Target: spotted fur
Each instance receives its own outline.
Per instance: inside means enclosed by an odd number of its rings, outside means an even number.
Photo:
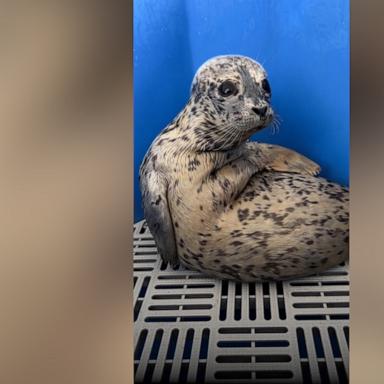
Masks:
[[[180,262],[189,267],[220,278],[247,281],[285,279],[316,273],[346,260],[348,256],[348,235],[349,229],[348,206],[349,197],[348,190],[336,184],[314,176],[320,171],[318,165],[300,154],[283,147],[246,141],[250,136],[271,123],[274,117],[265,83],[267,74],[260,64],[249,58],[241,56],[220,56],[210,60],[198,70],[192,84],[190,99],[182,111],[156,138],[147,152],[140,169],[140,181],[145,217],[163,259],[174,265]],[[237,87],[229,97],[223,97],[219,92],[220,85],[229,79]],[[264,114],[258,113],[264,107]]]

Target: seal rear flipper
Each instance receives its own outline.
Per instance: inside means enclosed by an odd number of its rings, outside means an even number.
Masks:
[[[149,171],[146,176],[141,178],[140,183],[143,205],[144,215],[150,231],[154,238],[160,255],[164,261],[169,263],[173,266],[179,264],[172,220],[169,210],[167,195],[167,183],[164,177],[155,171]]]

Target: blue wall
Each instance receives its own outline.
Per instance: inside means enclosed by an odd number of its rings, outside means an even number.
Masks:
[[[282,120],[279,133],[273,135],[271,130],[266,130],[254,136],[255,140],[285,145],[308,156],[320,164],[322,168],[322,176],[346,185],[349,178],[349,0],[135,0],[134,5],[134,96],[135,172],[137,176],[140,163],[148,147],[156,135],[181,110],[189,96],[190,83],[197,68],[209,57],[224,54],[240,54],[249,56],[261,62],[269,74],[273,94],[272,104]],[[138,182],[135,178],[135,222],[143,218]]]

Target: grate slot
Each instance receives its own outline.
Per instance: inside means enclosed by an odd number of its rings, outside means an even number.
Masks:
[[[312,334],[316,352],[317,358],[324,358],[324,351],[322,342],[319,329],[317,328],[312,328]]]
[[[139,294],[139,298],[144,298],[149,284],[150,278],[151,277],[145,277],[143,281],[143,283]]]
[[[205,382],[206,367],[206,363],[204,362],[200,362],[198,365],[197,378],[196,383],[201,383]]]
[[[137,300],[134,307],[134,321],[136,321],[139,315],[142,304],[142,300]]]
[[[286,333],[288,332],[288,328],[284,327],[272,327],[268,326],[270,327],[266,327],[244,328],[221,328],[219,329],[219,333],[224,334],[248,334],[255,333],[259,334],[280,333]]]
[[[243,341],[237,340],[230,340],[228,341],[219,341],[217,344],[219,348],[248,348],[252,347],[261,348],[283,347],[287,347],[289,346],[289,342],[285,340],[251,340],[247,341],[241,340]]]
[[[175,355],[176,345],[178,339],[179,331],[178,329],[173,329],[171,333],[169,343],[166,357],[168,360],[172,360],[173,359]]]
[[[346,342],[347,342],[349,348],[349,329],[348,327],[344,327],[343,329],[345,337]]]
[[[305,335],[303,330],[302,328],[298,328],[296,332],[297,336],[298,345],[299,349],[300,358],[308,358],[308,353],[306,345]]]
[[[332,350],[334,358],[339,358],[341,357],[341,353],[338,341],[336,332],[334,328],[330,327],[329,326],[328,331],[329,338],[332,348]]]
[[[164,366],[162,377],[160,383],[164,383],[165,384],[170,382],[170,375],[172,367],[172,363],[165,363]]]
[[[348,384],[349,382],[347,374],[343,363],[339,361],[336,361],[336,367],[339,380],[339,384]]]
[[[179,330],[179,337],[177,342],[176,345],[171,372],[170,378],[170,382],[179,382],[179,377],[181,372],[182,360],[185,342],[186,333],[186,329],[185,328]]]
[[[317,358],[316,353],[315,346],[313,342],[310,342],[310,340],[313,340],[312,335],[312,329],[310,328],[303,328],[304,333],[306,342],[306,345],[308,354],[309,372],[310,370],[311,380],[315,383],[321,383],[320,375]]]
[[[154,371],[155,365],[154,363],[148,363],[145,373],[144,380],[143,382],[146,383],[152,382],[152,376]]]
[[[219,371],[215,373],[215,377],[216,379],[228,381],[229,380],[237,380],[252,379],[252,372],[246,371]]]
[[[192,346],[193,343],[194,329],[189,329],[187,332],[185,340],[184,348],[183,353],[183,359],[189,359],[191,354]]]
[[[203,330],[201,341],[200,352],[199,359],[207,359],[208,354],[209,338],[210,331],[207,328]]]
[[[195,330],[189,362],[188,382],[195,383],[198,369],[198,365],[200,357],[201,347],[202,334],[202,330],[203,329],[199,328]]]
[[[329,378],[330,383],[334,383],[338,381],[337,369],[336,368],[335,359],[333,351],[332,342],[333,341],[329,336],[329,329],[323,328],[320,331],[320,335],[323,345],[325,357],[326,369],[325,367],[326,373]],[[336,332],[335,335],[336,337]],[[336,341],[337,343],[337,338]]]
[[[169,330],[167,330],[162,333],[161,332],[161,337],[159,340],[159,347],[157,352],[156,361],[156,365],[153,374],[152,382],[160,382],[164,372],[166,361],[166,357],[168,350],[168,349],[170,342],[170,335]],[[155,342],[157,342],[156,338],[155,337]]]
[[[290,371],[283,371],[275,370],[277,371],[270,370],[272,371],[256,371],[256,378],[259,379],[288,379],[293,377],[293,373]]]
[[[270,320],[271,318],[271,312],[270,301],[269,297],[265,297],[264,295],[263,302],[264,312],[264,316],[265,320]]]
[[[159,349],[161,344],[161,341],[164,331],[161,329],[156,332],[152,347],[152,349],[150,355],[150,360],[156,360],[158,356]]]
[[[219,317],[221,321],[225,321],[227,317],[227,303],[228,297],[227,299],[228,291],[228,281],[222,281],[221,284],[221,289],[220,308],[220,312]]]
[[[329,377],[326,363],[322,361],[318,361],[320,375],[321,379],[321,383],[324,384],[330,384],[330,379]]]
[[[183,362],[181,365],[180,375],[179,378],[179,382],[181,383],[185,383],[187,382],[187,378],[189,365],[187,362]]]
[[[306,361],[302,361],[301,364],[302,376],[303,380],[302,383],[308,384],[312,384],[312,378],[311,376],[309,363]]]
[[[279,297],[278,299],[279,317],[281,320],[285,320],[286,319],[286,315],[285,302],[284,297]]]
[[[148,330],[145,329],[141,331],[135,350],[134,357],[135,360],[140,360],[142,352],[143,351],[145,342],[148,334]]]

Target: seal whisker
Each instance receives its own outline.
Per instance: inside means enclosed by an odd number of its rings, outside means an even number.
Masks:
[[[216,135],[219,136],[222,132],[223,134],[224,135],[220,137],[221,145],[216,150],[220,151],[221,150],[226,149],[226,147],[230,144],[235,143],[238,139],[239,132],[237,128],[232,124],[225,124],[215,131]]]
[[[273,116],[272,122],[271,122],[270,126],[272,130],[272,133],[273,135],[277,133],[278,134],[280,129],[281,121],[281,119],[279,115],[275,113]]]
[[[237,134],[237,130],[235,129],[233,129],[229,131],[229,133],[226,138],[222,145],[218,148],[219,151],[225,149],[226,146],[233,141]]]

